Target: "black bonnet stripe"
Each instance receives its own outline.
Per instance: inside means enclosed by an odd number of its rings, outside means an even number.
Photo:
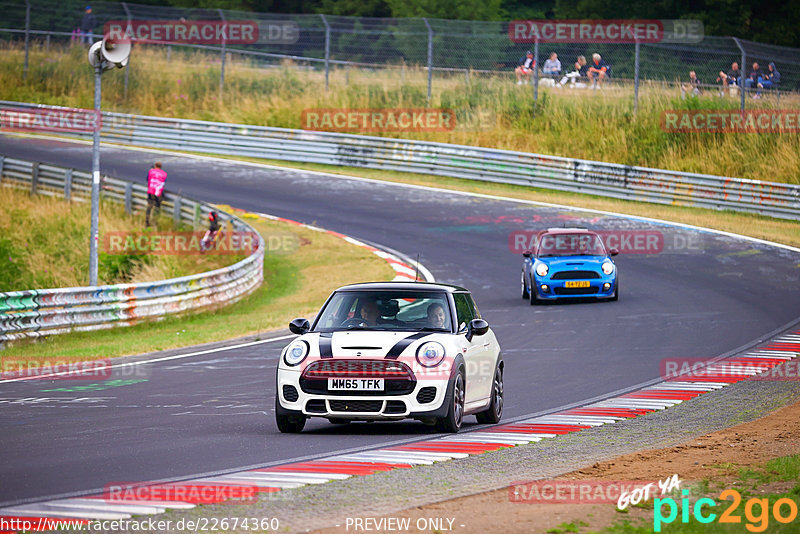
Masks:
[[[430,332],[417,332],[397,342],[388,352],[385,359],[397,359],[401,354],[410,344],[419,339],[427,336],[432,334]]]
[[[332,333],[321,333],[319,337],[318,344],[319,348],[320,358],[333,358],[332,349]]]

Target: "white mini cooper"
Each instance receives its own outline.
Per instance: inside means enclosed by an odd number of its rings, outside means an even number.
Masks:
[[[323,417],[336,424],[359,420],[399,420],[409,418],[435,424],[440,432],[459,432],[465,415],[475,414],[480,423],[495,423],[500,420],[503,408],[503,362],[497,340],[486,322],[481,318],[469,291],[458,286],[416,282],[380,282],[349,285],[334,291],[325,303],[312,325],[305,319],[294,319],[289,330],[300,335],[282,351],[278,366],[275,410],[277,425],[281,432],[301,432],[308,417]]]

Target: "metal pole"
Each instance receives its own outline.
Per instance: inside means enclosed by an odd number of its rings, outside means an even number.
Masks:
[[[537,37],[534,44],[534,62],[533,67],[534,73],[533,77],[534,93],[534,101],[538,101],[538,84],[539,78],[538,74],[539,68],[538,56],[539,52],[539,43]]]
[[[430,106],[432,89],[432,77],[433,55],[433,31],[426,17],[421,20],[423,20],[428,30],[428,55],[427,66],[428,70],[427,101],[427,105]]]
[[[95,287],[98,283],[98,259],[99,219],[99,196],[100,174],[100,154],[99,150],[100,134],[100,125],[99,121],[95,125],[93,135],[92,164],[92,181],[91,214],[90,257],[90,285]],[[101,111],[101,86],[102,62],[98,62],[98,64],[95,68],[95,83],[94,106],[95,115],[99,119]]]
[[[125,65],[124,88],[124,99],[127,100],[128,91],[129,77],[130,57]],[[122,5],[126,13],[128,24],[127,32],[130,36],[133,34],[131,26],[131,22],[132,18],[131,13],[128,7],[126,2],[122,2]]]
[[[745,111],[745,80],[746,58],[746,53],[739,40],[739,39],[734,37],[733,39],[739,49],[741,53],[740,78],[739,88],[740,92],[740,111],[743,112]]]
[[[639,79],[640,73],[640,43],[637,38],[635,45],[635,55],[634,88],[634,116],[638,113],[638,109]]]
[[[326,19],[325,14],[319,14],[325,26],[325,91],[327,92],[329,88],[329,71],[330,49],[330,26]]]
[[[221,103],[223,95],[224,85],[225,67],[226,45],[226,32],[224,32],[223,35],[221,51],[222,55],[221,60],[221,72],[220,77],[219,98]],[[227,22],[221,9],[217,9],[219,15],[223,22]]]
[[[27,79],[28,68],[29,62],[29,48],[30,26],[30,4],[29,0],[26,0],[25,31],[25,50],[24,63],[23,80]]]

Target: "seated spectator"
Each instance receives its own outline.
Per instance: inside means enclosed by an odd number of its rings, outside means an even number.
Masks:
[[[689,82],[682,84],[682,91],[685,93],[690,94],[694,96],[699,96],[702,92],[700,87],[701,81],[697,77],[695,71],[689,71]]]
[[[526,57],[522,60],[520,65],[515,70],[515,74],[517,78],[517,85],[521,85],[530,81],[535,67],[535,62],[533,56],[533,54],[530,50],[526,52]],[[523,78],[528,78],[524,81],[523,83]]]
[[[574,85],[577,78],[587,77],[588,67],[589,69],[586,59],[583,55],[579,55],[574,65],[575,71],[566,74],[561,80],[557,86],[564,86],[568,80]]]
[[[780,84],[781,75],[777,70],[775,66],[774,62],[770,62],[768,66],[768,71],[764,73],[762,77],[758,79],[758,88],[764,88],[768,89],[775,88]],[[760,91],[754,96],[760,98]]]
[[[549,57],[549,59],[545,61],[543,68],[543,75],[548,76],[555,77],[561,74],[561,64],[555,52],[552,52]]]
[[[608,66],[599,53],[592,54],[593,62],[589,67],[587,74],[590,81],[594,84],[602,84],[602,83],[606,77],[606,73],[608,69]]]
[[[744,81],[744,85],[745,89],[749,89],[753,86],[759,84],[758,80],[763,77],[758,63],[754,62],[752,66],[752,70],[748,77]]]
[[[731,66],[731,70],[727,73],[720,71],[716,82],[721,82],[723,86],[723,90],[728,90],[729,88],[732,95],[735,91],[735,89],[740,83],[741,73],[737,62],[733,62]]]

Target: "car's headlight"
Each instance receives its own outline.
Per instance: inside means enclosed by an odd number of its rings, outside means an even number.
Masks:
[[[284,359],[285,363],[290,366],[295,366],[300,364],[306,357],[309,351],[309,346],[307,342],[303,340],[296,340],[285,350]]]
[[[434,367],[440,364],[443,360],[445,356],[445,350],[443,344],[433,341],[422,344],[419,348],[416,353],[417,362],[424,367]]]
[[[613,273],[615,268],[613,263],[609,261],[607,261],[602,264],[601,268],[604,274],[609,275]]]
[[[543,277],[547,275],[549,271],[549,268],[547,264],[543,263],[539,263],[536,267],[536,272],[539,276]]]

